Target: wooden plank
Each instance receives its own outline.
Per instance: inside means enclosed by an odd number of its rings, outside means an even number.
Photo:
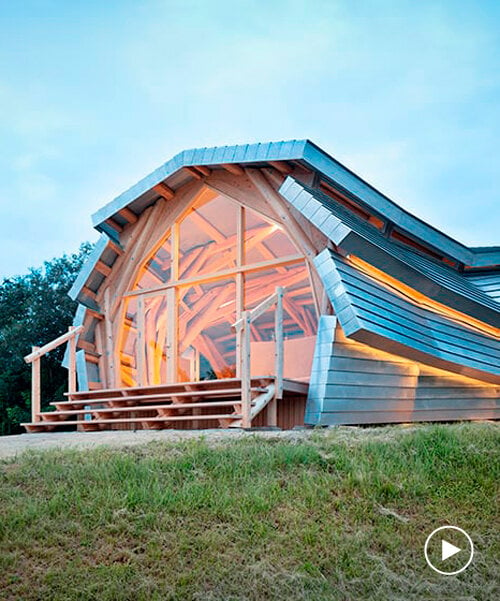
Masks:
[[[165,384],[148,386],[120,387],[103,390],[102,392],[94,394],[87,391],[80,391],[72,395],[71,398],[86,400],[93,397],[105,398],[108,396],[117,396],[128,397],[133,394],[148,394],[156,392],[167,394],[184,390],[188,387],[193,390],[211,390],[215,388],[223,390],[227,387],[236,387],[241,386],[241,378],[225,378],[218,380],[206,380],[187,382],[181,382],[173,384]],[[251,378],[252,386],[265,385],[275,379],[271,376],[255,376]],[[70,396],[66,393],[65,396]]]
[[[114,414],[163,410],[176,411],[185,411],[190,409],[228,407],[233,407],[237,401],[233,400],[220,401],[214,400],[214,401],[191,403],[169,403],[145,405],[120,406],[91,408],[85,407],[78,409],[57,409],[59,410],[38,414],[43,418],[51,419],[51,417],[58,418],[62,416],[66,416],[88,414]],[[256,404],[254,399],[253,405]]]
[[[157,422],[173,422],[190,421],[194,419],[191,415],[186,416],[149,417],[137,418],[138,417],[128,418],[94,419],[89,421],[77,420],[59,421],[54,423],[50,422],[51,428],[71,425],[88,426],[95,426],[111,424],[130,423],[144,424],[148,422],[156,423]],[[237,420],[242,418],[242,414],[235,414],[228,413],[224,414],[209,414],[203,415],[203,420],[208,420],[231,419]],[[35,422],[37,423],[21,423],[23,427],[35,426],[42,430],[44,426],[47,427],[48,423]]]

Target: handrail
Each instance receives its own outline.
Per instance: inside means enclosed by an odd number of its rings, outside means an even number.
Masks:
[[[71,338],[79,334],[84,330],[84,325],[75,327],[71,326],[70,327],[67,332],[63,334],[57,338],[41,347],[32,347],[38,349],[25,356],[24,359],[26,363],[30,363],[37,359],[66,342]]]
[[[25,363],[32,363],[31,411],[32,409],[32,422],[40,421],[41,401],[41,390],[40,365],[42,356],[68,341],[70,346],[69,350],[68,393],[76,392],[76,338],[84,329],[84,325],[76,326],[70,326],[67,332],[41,347],[33,346],[32,352],[24,357]]]
[[[272,413],[269,417],[270,425],[276,425],[276,400],[282,398],[283,392],[283,363],[284,351],[283,328],[283,299],[285,288],[277,287],[275,292],[253,309],[242,312],[242,317],[233,324],[237,332],[238,364],[238,374],[241,379],[242,397],[242,428],[251,428],[251,389],[250,324],[275,305],[275,366],[276,386],[272,408]]]

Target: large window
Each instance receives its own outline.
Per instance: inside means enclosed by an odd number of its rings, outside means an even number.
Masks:
[[[303,256],[281,226],[272,220],[225,197],[205,190],[198,199],[168,230],[165,237],[145,261],[132,288],[123,298],[122,328],[119,339],[120,383],[125,386],[150,385],[168,382],[236,377],[237,350],[235,333],[232,326],[244,309],[251,309],[267,298],[279,286],[284,286],[285,377],[302,379],[307,378],[317,324],[317,317],[308,270]],[[273,359],[274,313],[269,311],[252,324],[252,375],[268,375],[272,373]]]

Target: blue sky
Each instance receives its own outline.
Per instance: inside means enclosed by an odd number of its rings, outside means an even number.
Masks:
[[[0,277],[21,273],[51,257],[74,251],[83,240],[96,240],[89,215],[183,148],[308,137],[410,211],[469,245],[500,244],[500,3],[491,1],[289,0],[220,1],[118,0],[94,1],[46,0],[0,1]]]

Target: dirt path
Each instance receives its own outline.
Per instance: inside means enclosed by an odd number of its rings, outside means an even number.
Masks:
[[[135,431],[75,432],[24,434],[0,437],[0,459],[13,457],[27,450],[44,450],[58,448],[90,448],[102,445],[117,447],[141,444],[145,444],[151,441],[176,442],[189,439],[200,438],[214,442],[257,435],[265,437],[277,437],[287,439],[297,439],[309,436],[313,430],[269,431],[260,431],[248,432],[240,430],[219,429],[191,431],[187,430]]]

